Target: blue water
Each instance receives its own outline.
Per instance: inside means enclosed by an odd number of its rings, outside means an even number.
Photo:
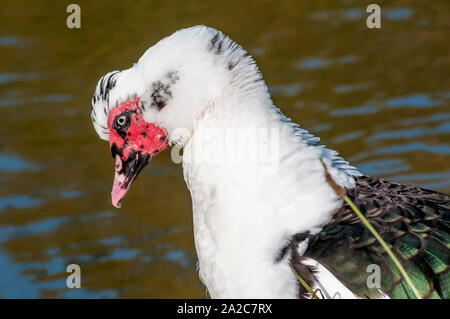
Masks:
[[[365,20],[368,15],[365,9],[355,7],[342,10],[326,11],[317,11],[310,13],[309,18],[313,20],[329,21],[334,22],[342,20],[347,21],[358,21]],[[403,7],[386,7],[384,4],[380,3],[381,13],[381,19],[385,19],[393,21],[399,21],[408,19],[413,16],[414,12],[411,8]]]
[[[442,101],[438,101],[431,99],[428,95],[424,94],[416,94],[408,96],[391,98],[386,101],[386,105],[393,108],[404,107],[433,107],[442,105],[443,103]]]
[[[307,58],[299,61],[298,66],[298,68],[303,69],[309,70],[322,68],[327,66],[331,64],[331,63],[328,59],[320,58]]]
[[[362,164],[358,165],[358,167],[363,174],[374,176],[378,176],[384,174],[390,174],[402,172],[407,171],[410,167],[405,161],[399,158],[384,158],[386,159],[379,160],[367,161]]]
[[[0,47],[12,47],[19,46],[25,44],[25,41],[22,39],[18,37],[8,36],[0,36]]]
[[[28,208],[32,207],[37,206],[43,203],[43,200],[38,198],[34,198],[30,196],[26,195],[11,195],[13,196],[0,197],[0,211],[4,210],[8,208]]]
[[[391,8],[381,11],[383,12],[383,16],[391,20],[398,20],[409,19],[413,14],[413,10],[409,8]]]
[[[364,115],[376,113],[378,110],[380,108],[374,105],[363,105],[361,106],[343,108],[331,111],[331,115],[334,116],[340,116],[359,115]]]
[[[22,105],[27,105],[33,103],[62,103],[70,101],[72,97],[68,94],[47,94],[49,95],[34,96],[30,98],[23,98],[19,97],[11,98],[0,98],[0,107],[6,107]]]
[[[40,75],[36,73],[0,73],[0,85],[2,84],[18,82],[23,81],[31,81],[39,79]]]
[[[279,94],[284,96],[289,97],[297,96],[303,88],[308,87],[308,85],[307,84],[293,83],[292,84],[276,85],[269,86],[269,91],[270,93],[275,95]]]
[[[342,56],[331,58],[313,57],[307,58],[303,58],[297,62],[296,67],[301,70],[313,70],[325,68],[335,65],[346,64],[353,63],[358,61],[358,57],[351,55]]]
[[[357,83],[353,84],[343,84],[335,86],[333,89],[335,93],[342,93],[340,94],[350,93],[356,91],[364,90],[368,88],[369,86],[369,84],[365,83]]]
[[[422,142],[409,142],[407,143],[401,143],[396,145],[384,147],[378,149],[374,151],[374,154],[379,155],[400,154],[410,152],[417,152],[417,151],[434,154],[450,155],[450,144],[434,144],[432,145],[428,143]]]
[[[0,171],[9,172],[35,171],[39,169],[39,166],[24,159],[20,157],[11,155],[1,154],[0,155]]]

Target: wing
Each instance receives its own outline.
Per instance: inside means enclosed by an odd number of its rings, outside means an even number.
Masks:
[[[449,250],[450,246],[450,199],[447,195],[413,186],[396,183],[373,177],[362,176],[356,178],[356,187],[347,191],[347,195],[358,207],[390,247],[402,264],[420,293],[425,298],[450,298]],[[309,245],[303,256],[313,258],[325,267],[354,293],[361,297],[376,298],[381,296],[380,291],[392,298],[414,298],[413,293],[385,251],[345,202],[333,215],[332,221],[317,234],[309,236]],[[378,265],[380,271],[379,290],[375,277],[371,276],[378,268],[370,265]]]

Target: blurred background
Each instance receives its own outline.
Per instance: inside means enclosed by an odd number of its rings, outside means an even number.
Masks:
[[[3,0],[0,11],[0,118],[4,121],[0,128],[0,298],[31,298],[204,297],[204,289],[197,277],[190,196],[183,180],[181,166],[171,162],[169,152],[161,153],[141,174],[126,197],[120,210],[114,209],[110,202],[114,163],[107,143],[97,137],[90,120],[90,102],[94,88],[100,76],[112,70],[128,68],[151,46],[164,37],[183,27],[204,24],[221,30],[251,53],[259,66],[276,105],[289,117],[322,139],[323,143],[336,150],[364,173],[450,193],[450,2],[446,0],[422,1],[376,1],[382,9],[381,29],[367,29],[366,24],[366,7],[371,1],[333,0],[231,1],[75,1],[81,8],[81,29],[68,29],[66,25],[68,1],[41,1]],[[81,265],[81,289],[66,289],[66,266],[72,263]]]

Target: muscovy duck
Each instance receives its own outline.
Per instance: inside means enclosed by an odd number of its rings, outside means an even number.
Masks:
[[[414,295],[395,265],[371,233],[327,181],[325,172],[353,201],[388,244],[404,266],[421,296],[428,298],[450,298],[450,279],[448,264],[450,239],[449,228],[450,205],[448,196],[438,192],[363,175],[335,152],[318,143],[319,139],[293,123],[273,104],[267,87],[254,61],[247,52],[220,31],[203,25],[178,31],[155,44],[130,69],[110,72],[100,79],[93,95],[91,116],[95,130],[102,139],[109,141],[115,164],[115,175],[112,193],[112,204],[117,207],[140,171],[160,152],[173,145],[183,150],[182,162],[185,181],[192,196],[194,235],[199,262],[199,275],[212,298],[312,298],[308,285],[324,298],[408,298]],[[368,284],[373,264],[379,269],[379,284]]]

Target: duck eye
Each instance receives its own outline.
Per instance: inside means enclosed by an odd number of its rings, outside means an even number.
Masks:
[[[117,125],[120,126],[124,126],[126,124],[127,118],[125,115],[121,115],[123,116],[118,117],[116,121]]]

